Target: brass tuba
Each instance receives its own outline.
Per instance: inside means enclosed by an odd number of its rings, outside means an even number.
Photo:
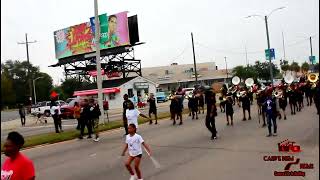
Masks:
[[[311,83],[315,83],[318,79],[320,77],[315,73],[309,73],[308,75],[308,79]]]

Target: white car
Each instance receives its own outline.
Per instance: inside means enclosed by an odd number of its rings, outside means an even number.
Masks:
[[[50,110],[50,103],[52,102],[48,101],[42,101],[44,102],[39,102],[35,107],[31,109],[31,114],[37,115],[38,114],[42,114],[46,116],[47,117],[49,117],[51,115]],[[59,100],[55,102],[59,105],[57,106],[61,106],[67,103],[63,102],[65,101]]]

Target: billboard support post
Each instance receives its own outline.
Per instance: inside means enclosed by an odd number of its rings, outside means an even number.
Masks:
[[[100,25],[98,15],[98,4],[97,0],[94,0],[94,4],[95,22],[95,37],[96,55],[96,59],[97,75],[97,79],[98,97],[98,102],[101,113],[100,120],[101,123],[101,118],[103,121],[105,125],[104,110],[103,103],[102,84],[101,70],[100,55]]]

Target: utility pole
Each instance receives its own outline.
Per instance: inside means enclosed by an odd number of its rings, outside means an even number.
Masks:
[[[246,57],[246,61],[247,67],[249,65],[247,55],[247,47],[245,45],[245,51]]]
[[[98,102],[101,113],[100,120],[101,123],[101,118],[103,121],[105,125],[104,110],[103,103],[102,84],[101,70],[100,53],[100,26],[98,14],[98,4],[97,0],[94,0],[94,5],[95,23],[95,36],[96,54],[96,61],[97,75],[97,79],[98,97]]]
[[[283,30],[282,32],[282,36],[283,50],[283,60],[285,60],[286,59],[285,48],[284,35]]]
[[[224,57],[226,66],[226,70],[227,80],[228,78],[228,73],[227,62],[226,58],[228,57]]]
[[[27,74],[29,89],[29,94],[30,106],[32,103],[32,86],[30,72],[30,67],[28,66],[27,70]],[[26,46],[27,60],[29,66],[30,64],[29,56],[28,45],[32,43],[36,43],[38,41],[28,41],[27,34],[26,32],[25,37],[26,38],[25,42],[21,42],[19,43],[18,41],[18,44],[25,44]]]
[[[266,31],[267,37],[268,50],[269,56],[269,66],[270,72],[271,84],[273,88],[273,74],[272,65],[271,58],[270,43],[269,36],[268,25],[267,16],[265,16]]]
[[[310,44],[311,58],[312,58],[313,54],[312,45],[312,37],[310,36],[309,40],[310,38]],[[313,59],[311,59],[313,61],[311,61],[312,65],[312,72],[314,72],[314,68]]]
[[[195,52],[194,48],[193,33],[191,32],[192,45],[193,51],[194,66],[195,74],[196,86],[198,83],[198,77],[196,65]]]

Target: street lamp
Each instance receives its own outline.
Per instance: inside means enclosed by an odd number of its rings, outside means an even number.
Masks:
[[[35,85],[35,81],[39,79],[42,79],[44,77],[39,77],[33,80],[33,82],[34,96],[35,105],[37,103],[36,98],[36,92]]]
[[[269,55],[269,63],[270,75],[272,87],[273,87],[273,74],[272,65],[270,51],[270,43],[269,36],[268,23],[268,19],[271,15],[273,13],[278,10],[284,9],[286,7],[281,7],[277,8],[273,10],[268,14],[270,15],[265,15],[264,17],[261,15],[256,14],[250,15],[244,18],[257,17],[259,17],[263,19],[264,19],[266,27],[267,42]]]

